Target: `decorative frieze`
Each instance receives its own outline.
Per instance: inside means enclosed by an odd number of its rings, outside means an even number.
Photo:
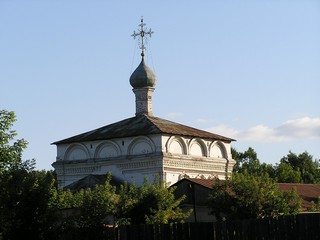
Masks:
[[[101,169],[101,166],[81,166],[74,167],[76,166],[67,165],[69,166],[60,166],[55,168],[57,175],[61,175],[63,174],[67,175],[72,174],[89,174],[93,172],[98,171]]]
[[[161,161],[157,160],[149,160],[147,161],[138,161],[124,163],[120,164],[117,164],[118,167],[122,169],[133,169],[150,168],[157,167],[161,166]]]
[[[201,161],[189,160],[183,159],[179,160],[173,159],[164,159],[164,167],[174,168],[185,169],[199,169],[213,171],[225,171],[226,167],[226,161],[225,164],[221,163],[210,162],[206,161],[207,162]]]

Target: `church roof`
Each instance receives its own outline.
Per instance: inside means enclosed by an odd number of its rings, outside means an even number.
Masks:
[[[146,135],[161,134],[180,135],[178,136],[197,137],[207,139],[218,140],[228,142],[235,141],[234,139],[226,137],[205,131],[201,130],[177,123],[171,121],[148,115],[139,115],[134,117],[130,118],[108,125],[102,127],[94,130],[52,143],[57,145],[61,144],[79,142],[93,141],[98,140],[105,140],[109,139],[118,138]]]

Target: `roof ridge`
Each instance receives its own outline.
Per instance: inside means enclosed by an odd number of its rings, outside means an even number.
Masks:
[[[157,125],[154,121],[150,120],[150,118],[154,118],[159,120],[162,121],[170,122],[170,123],[181,126],[185,128],[191,129],[196,131],[205,133],[209,134],[214,135],[217,137],[227,139],[230,141],[236,141],[235,139],[227,137],[211,132],[204,130],[189,126],[185,124],[179,123],[169,120],[154,116],[146,115],[147,119],[148,117],[149,119],[160,131],[164,131],[165,132],[162,128]]]
[[[166,120],[158,117],[147,115],[146,114],[144,115],[156,128],[160,131],[164,131],[160,128],[162,127],[157,126],[159,125],[153,121],[152,122],[152,118],[155,118],[161,120]],[[168,121],[167,119],[166,121]]]

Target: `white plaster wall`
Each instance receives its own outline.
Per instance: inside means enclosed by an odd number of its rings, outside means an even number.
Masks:
[[[175,154],[183,154],[183,148],[180,142],[176,140],[172,142],[171,143],[169,148],[169,152]]]
[[[204,159],[202,160],[198,158],[194,158],[191,156],[180,157],[167,155],[164,159],[164,179],[172,184],[186,177],[193,178],[201,178],[210,179],[216,177],[220,179],[225,179],[225,174],[227,163],[226,159]]]
[[[225,148],[226,148],[228,159],[230,159],[230,160],[234,158],[232,158],[231,149],[231,143],[224,143]]]
[[[166,182],[174,183],[185,177],[198,178],[212,178],[217,177],[221,179],[225,179],[226,173],[226,168],[231,173],[234,162],[231,155],[231,144],[219,141],[215,141],[195,138],[172,136],[163,136],[162,140],[164,156],[163,162],[164,170],[164,178]]]
[[[183,178],[182,176],[184,175],[183,172],[171,172],[165,171],[165,176],[164,180],[171,185],[177,182]]]
[[[95,150],[94,157],[99,159],[102,158],[111,158],[121,156],[121,150],[118,144],[114,143],[115,142],[108,140],[110,141],[105,141],[98,145],[97,146]]]
[[[185,137],[164,135],[154,135],[149,137],[144,136],[123,138],[109,140],[88,142],[73,144],[59,144],[57,147],[57,163],[63,161],[66,163],[61,165],[57,164],[55,166],[59,179],[64,181],[64,186],[82,178],[90,174],[104,174],[111,171],[114,176],[129,182],[135,181],[137,184],[141,184],[146,176],[152,182],[155,175],[159,175],[167,182],[175,183],[185,174],[191,177],[202,177],[209,178],[216,176],[223,179],[225,175],[225,169],[229,160],[228,170],[231,171],[234,164],[231,154],[231,147],[230,143],[216,142],[209,140],[197,139]],[[168,155],[169,158],[163,157]]]
[[[204,157],[209,156],[213,158],[219,158],[232,159],[231,152],[231,144],[225,142],[200,139],[196,139],[188,137],[171,136],[162,136],[162,151],[165,152],[179,155],[183,155],[202,156]]]
[[[195,142],[190,146],[189,151],[189,155],[198,156],[204,156],[204,154],[203,150],[201,146],[198,142]]]
[[[130,182],[134,181],[138,184],[142,183],[145,177],[150,178],[150,182],[154,180],[154,175],[162,175],[162,168],[158,166],[149,165],[157,161],[159,157],[148,158],[149,155],[161,155],[162,148],[160,135],[153,135],[155,136],[148,137],[142,136],[100,141],[96,141],[72,144],[61,144],[57,146],[57,164],[54,166],[57,172],[58,181],[61,183],[61,186],[65,186],[90,174],[103,174],[110,172],[120,179]],[[145,159],[145,163],[141,161]]]

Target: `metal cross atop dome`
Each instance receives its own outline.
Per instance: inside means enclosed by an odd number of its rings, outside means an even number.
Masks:
[[[143,29],[145,28],[143,27],[147,25],[143,23],[143,17],[141,17],[141,23],[139,25],[140,29],[138,29],[138,32],[135,32],[135,30],[131,36],[135,38],[134,39],[137,37],[139,37],[140,49],[142,50],[141,55],[143,59],[144,56],[144,50],[146,49],[144,43],[144,38],[146,38],[148,34],[151,38],[151,36],[154,32],[151,29],[151,28],[148,30]]]

